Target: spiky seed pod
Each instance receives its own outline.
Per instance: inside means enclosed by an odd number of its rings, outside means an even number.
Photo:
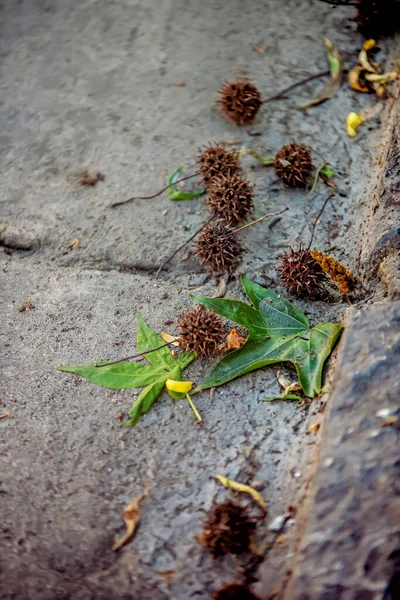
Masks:
[[[233,583],[225,586],[213,594],[211,600],[259,600],[258,596],[254,595],[251,591],[247,585]]]
[[[392,34],[400,31],[400,4],[399,0],[357,0],[357,13],[355,19],[358,25],[359,31],[367,38],[376,38]]]
[[[239,126],[253,121],[262,103],[261,94],[254,85],[247,80],[243,79],[238,79],[232,82],[225,82],[223,86],[219,92],[220,98],[218,102],[222,115]]]
[[[256,526],[255,520],[250,517],[246,508],[229,500],[219,504],[215,502],[213,508],[207,517],[202,534],[198,538],[201,543],[207,546],[215,557],[229,553],[236,554],[240,554],[249,550]]]
[[[210,267],[213,271],[230,273],[234,271],[240,261],[243,250],[240,242],[230,228],[220,224],[212,224],[210,223],[205,225],[198,236],[195,241],[195,254],[200,260],[202,264]]]
[[[281,148],[277,153],[275,157],[274,166],[276,175],[286,184],[291,187],[304,189],[308,187],[314,171],[314,167],[310,151],[304,146],[291,142]]]
[[[207,199],[207,203],[212,216],[217,218],[230,226],[235,226],[246,218],[254,209],[253,194],[253,186],[236,174],[229,174],[227,175],[221,175],[214,178],[210,186]]]
[[[316,260],[312,257],[310,251],[301,246],[298,251],[292,247],[289,252],[284,253],[280,258],[280,264],[277,268],[283,283],[287,290],[298,297],[318,298],[322,295],[324,283],[327,279],[323,270]]]
[[[198,165],[205,187],[208,188],[214,177],[221,175],[229,175],[238,174],[242,172],[239,161],[234,153],[228,150],[221,144],[211,144],[201,149],[197,160]]]
[[[339,291],[344,294],[348,294],[354,290],[356,283],[355,277],[351,271],[347,269],[338,261],[334,258],[316,250],[312,250],[310,254],[315,261],[319,264],[322,269],[334,282],[338,283]]]
[[[198,305],[193,309],[185,311],[181,316],[179,324],[179,338],[180,346],[185,350],[190,352],[193,351],[198,355],[209,357],[220,353],[225,348],[226,331],[222,320],[212,311],[206,309],[203,305]]]

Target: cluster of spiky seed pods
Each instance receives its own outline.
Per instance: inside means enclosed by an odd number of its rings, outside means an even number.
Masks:
[[[235,154],[220,144],[206,146],[200,150],[198,158],[198,166],[207,194],[207,205],[213,221],[204,226],[195,242],[195,253],[203,265],[210,267],[213,271],[231,273],[236,269],[240,261],[243,249],[233,229],[237,225],[253,212],[254,208],[253,193],[253,188],[244,177],[244,173]]]
[[[195,252],[201,263],[215,272],[233,273],[238,266],[243,252],[243,248],[236,234],[235,228],[254,212],[254,187],[246,179],[237,155],[222,144],[214,143],[200,149],[197,160],[198,169],[207,194],[206,203],[212,217],[202,228],[194,242]],[[277,272],[288,291],[297,297],[315,299],[323,296],[328,278],[339,284],[340,293],[350,293],[356,284],[353,275],[333,258],[315,250],[306,249],[300,244],[298,251],[292,248],[281,256]],[[182,314],[179,321],[180,345],[185,351],[193,351],[202,356],[213,356],[226,351],[226,329],[222,320],[213,312],[199,305]],[[274,160],[275,173],[287,186],[304,190],[310,187],[316,172],[310,151],[306,146],[291,142],[281,148],[276,154]],[[261,95],[253,84],[242,79],[231,83],[225,83],[220,93],[219,105],[223,115],[239,125],[252,121],[261,105]]]

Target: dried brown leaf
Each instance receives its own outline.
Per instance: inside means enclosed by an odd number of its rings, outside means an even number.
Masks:
[[[253,51],[254,51],[260,54],[264,54],[272,47],[270,44],[266,44],[266,45],[259,47],[261,46],[253,46]]]
[[[27,301],[26,299],[20,307],[18,307],[18,311],[21,312],[28,311],[35,308],[35,307],[31,300],[28,299]]]
[[[131,541],[136,531],[139,524],[140,519],[140,515],[139,506],[140,502],[147,496],[149,489],[145,488],[142,494],[134,499],[124,510],[124,519],[126,527],[126,532],[124,536],[113,545],[112,550],[116,551],[120,549],[124,546],[130,541]]]
[[[98,181],[102,181],[105,177],[103,173],[99,172],[91,173],[86,169],[81,171],[76,174],[78,183],[81,185],[92,186],[92,187],[96,185]]]
[[[237,331],[235,328],[228,333],[226,343],[226,351],[229,352],[229,351],[238,349],[246,342],[246,338],[242,337]]]
[[[12,417],[12,413],[8,411],[6,412],[1,415],[0,416],[0,420],[3,419],[10,418]]]
[[[79,246],[80,240],[77,238],[73,238],[68,244],[68,248],[70,249],[74,249]]]

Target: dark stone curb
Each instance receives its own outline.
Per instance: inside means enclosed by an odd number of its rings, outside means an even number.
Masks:
[[[400,571],[396,574],[400,560],[400,463],[398,449],[400,425],[400,406],[399,402],[400,384],[400,303],[379,303],[367,311],[351,310],[347,332],[343,341],[326,426],[325,437],[309,513],[308,525],[298,557],[297,567],[286,598],[293,600],[389,600],[396,598],[390,591],[394,584],[398,592]]]
[[[387,107],[386,128],[382,140],[382,152],[375,176],[375,185],[369,192],[368,211],[361,230],[359,264],[366,288],[373,293],[370,286],[383,285],[383,293],[390,302],[378,303],[361,310],[350,309],[347,326],[341,343],[333,388],[328,404],[329,410],[324,428],[321,454],[314,479],[313,488],[306,517],[307,522],[288,587],[284,596],[285,600],[392,600],[400,598],[400,461],[399,456],[400,408],[400,304],[400,200],[400,106],[398,98]]]

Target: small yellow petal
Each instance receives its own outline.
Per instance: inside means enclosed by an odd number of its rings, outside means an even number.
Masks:
[[[376,42],[374,39],[369,39],[364,42],[363,47],[364,50],[367,51],[371,49],[375,46]]]
[[[178,337],[169,335],[169,334],[162,332],[161,335],[162,338],[165,342],[174,346],[178,346],[180,345]]]
[[[355,137],[356,135],[357,129],[362,122],[363,120],[363,116],[358,114],[354,112],[350,112],[348,115],[346,120],[347,132],[350,137]]]
[[[265,512],[267,511],[267,507],[265,502],[260,493],[249,485],[243,484],[233,480],[231,480],[223,476],[218,475],[214,477],[218,480],[227,488],[235,491],[247,493],[252,496],[255,501],[260,505]]]
[[[178,381],[170,379],[169,378],[166,382],[166,386],[168,390],[175,392],[183,393],[187,393],[192,389],[193,383],[188,381]]]

